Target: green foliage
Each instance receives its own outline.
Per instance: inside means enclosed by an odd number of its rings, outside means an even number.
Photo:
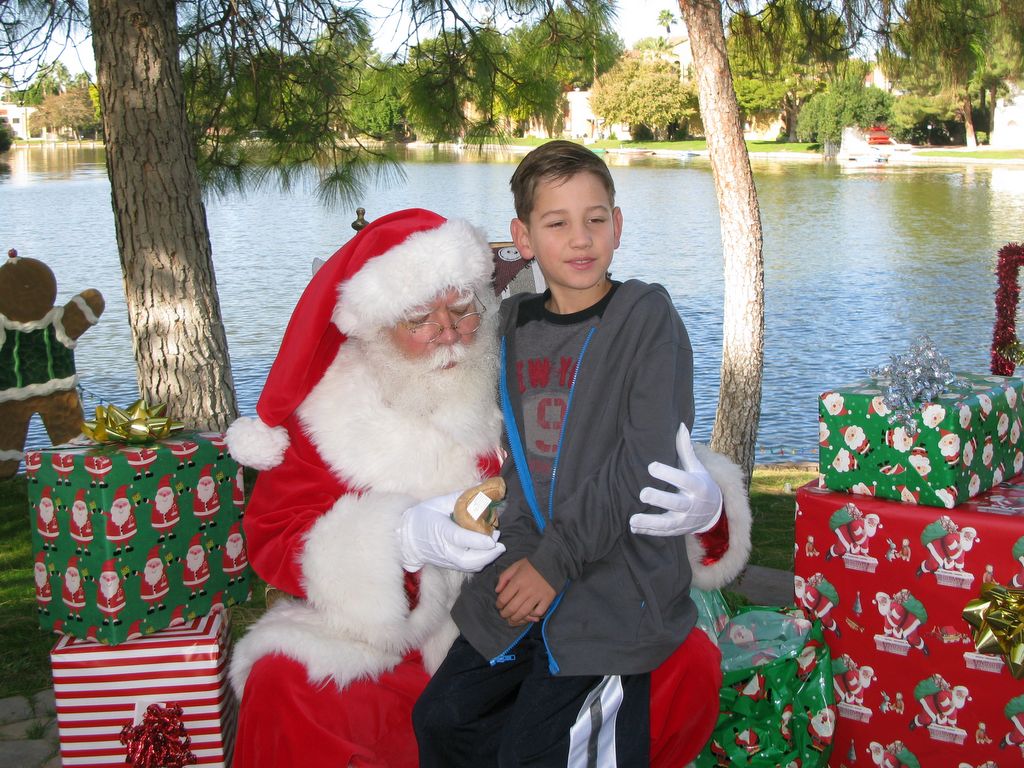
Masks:
[[[13,134],[5,123],[0,122],[0,153],[7,152],[13,144]]]
[[[47,96],[58,95],[67,89],[72,83],[72,78],[68,69],[62,62],[57,61],[49,64],[41,64],[37,74],[30,86],[24,91],[21,104],[35,106],[41,105]]]
[[[890,124],[891,134],[899,140],[916,144],[951,143],[942,139],[950,134],[947,124],[956,122],[958,108],[949,95],[925,95],[905,94],[894,100]]]
[[[850,126],[869,127],[875,124],[885,124],[890,121],[892,112],[892,95],[875,87],[865,87],[859,80],[845,79],[833,83],[823,92],[811,98],[800,113],[797,129],[798,136],[804,141],[816,141],[822,144],[839,144],[843,129]]]
[[[393,140],[402,141],[409,138],[409,128],[402,99],[404,88],[404,71],[400,66],[375,62],[362,72],[358,89],[351,102],[348,118],[358,132],[380,140]]]
[[[602,116],[610,123],[623,123],[646,126],[653,132],[655,139],[665,138],[671,124],[684,121],[697,114],[697,101],[695,92],[690,84],[680,82],[678,70],[672,64],[660,59],[650,59],[628,54],[607,74],[598,79],[591,101],[594,112]]]
[[[830,10],[807,5],[799,0],[782,0],[767,5],[758,12],[741,12],[730,17],[727,44],[731,71],[740,108],[749,115],[777,112],[782,113],[790,137],[795,138],[795,124],[798,112],[807,99],[823,88],[828,78],[835,73],[847,56],[843,43],[845,27],[841,19]]]

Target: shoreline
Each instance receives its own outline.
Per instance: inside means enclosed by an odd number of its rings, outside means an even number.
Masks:
[[[1024,150],[997,148],[993,149],[957,147],[915,147],[881,156],[887,158],[882,162],[877,162],[877,156],[858,162],[855,156],[841,161],[835,158],[827,159],[821,152],[771,151],[747,151],[752,163],[759,160],[788,161],[806,163],[834,163],[845,168],[866,168],[877,169],[896,166],[933,165],[989,165],[1024,166],[1024,158],[957,157],[959,153],[1018,151]],[[650,156],[683,160],[709,158],[709,150],[675,149],[631,147],[611,148],[595,147],[600,154],[623,157]],[[515,145],[483,144],[478,146],[448,142],[426,142],[414,141],[404,146],[416,149],[442,148],[457,152],[472,149],[477,151],[526,154],[538,145]],[[948,152],[956,154],[935,156],[919,154],[923,152]]]
[[[1024,151],[1024,149],[1009,148],[923,147],[917,146],[888,153],[868,156],[853,155],[841,160],[834,158],[829,159],[819,152],[773,151],[747,151],[751,163],[764,160],[805,163],[834,163],[845,168],[881,169],[886,167],[926,165],[943,165],[1024,166],[1024,158],[994,158],[971,156],[957,156],[961,154],[1012,151]],[[692,159],[709,159],[709,150],[630,147],[611,148],[597,147],[598,153],[616,157],[650,156],[684,161]],[[472,149],[484,152],[526,154],[538,145],[484,144],[477,146],[462,143],[414,141],[400,146],[412,149],[445,149],[456,152]],[[104,148],[104,141],[96,139],[60,141],[15,141],[9,151],[38,148],[55,149]],[[950,154],[934,155],[921,153],[941,152]]]

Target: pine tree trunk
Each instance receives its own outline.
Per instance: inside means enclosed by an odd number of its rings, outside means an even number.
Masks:
[[[964,117],[966,146],[973,149],[977,147],[977,141],[975,127],[973,121],[972,103],[969,92],[965,91],[963,95],[962,110]]]
[[[167,402],[168,414],[194,428],[222,429],[238,414],[227,346],[216,287],[206,215],[199,186],[195,153],[187,122],[178,50],[175,1],[171,0],[89,0],[91,25],[116,231],[141,395],[151,402]]]
[[[722,18],[722,7],[719,0],[678,0],[688,30],[693,54],[701,116],[704,124],[719,206],[724,263],[724,302],[723,351],[719,403],[712,434],[712,447],[735,461],[745,470],[748,480],[752,471],[760,413],[764,326],[764,281],[760,214],[749,159],[743,138],[739,109],[730,74]]]

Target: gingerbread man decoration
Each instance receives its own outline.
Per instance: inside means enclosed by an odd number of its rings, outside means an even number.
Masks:
[[[90,288],[75,296],[62,307],[53,306],[57,294],[56,277],[47,265],[35,259],[19,257],[16,250],[10,249],[6,263],[0,266],[0,478],[14,476],[20,462],[31,416],[38,413],[50,439],[56,445],[79,435],[84,419],[83,409],[77,390],[78,379],[74,362],[75,341],[97,321],[105,306],[102,294]]]

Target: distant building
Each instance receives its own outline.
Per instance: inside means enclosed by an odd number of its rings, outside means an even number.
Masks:
[[[25,140],[29,139],[29,118],[32,113],[36,111],[35,107],[22,106],[0,101],[0,122],[10,129],[15,138]]]
[[[568,138],[575,139],[591,140],[606,139],[614,135],[619,140],[631,140],[630,126],[619,124],[607,125],[604,118],[595,115],[590,104],[591,91],[575,89],[566,94],[566,112],[564,118],[564,133]]]
[[[990,146],[994,148],[1024,148],[1024,92],[1018,84],[1011,84],[1011,93],[1005,97],[997,99],[993,119],[993,129],[990,136]]]

